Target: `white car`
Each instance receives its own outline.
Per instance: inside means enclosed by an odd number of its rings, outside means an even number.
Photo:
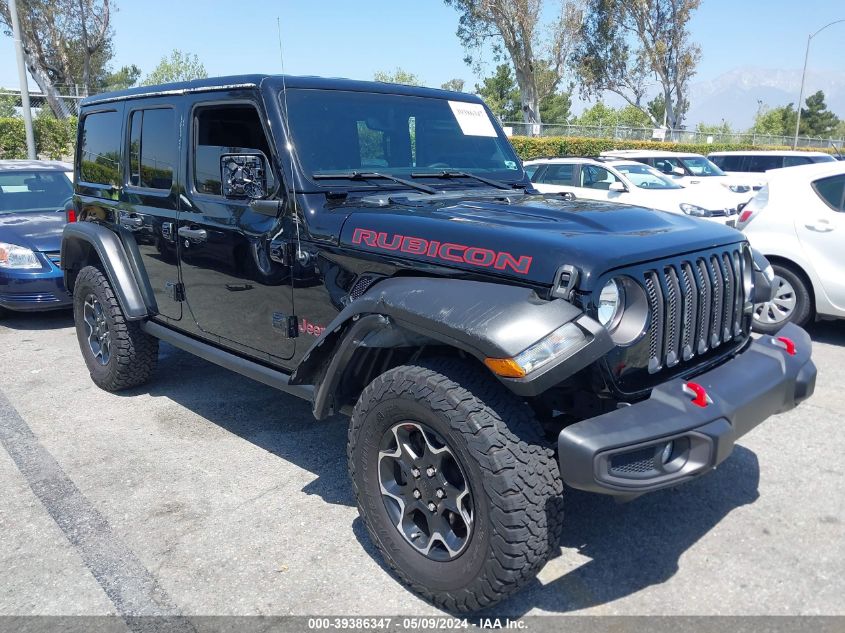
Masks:
[[[759,150],[755,151],[736,151],[714,152],[708,154],[708,158],[729,176],[747,179],[757,190],[766,182],[764,171],[824,162],[832,162],[836,159],[831,155],[824,152],[785,150]]]
[[[708,219],[733,226],[737,217],[737,203],[726,191],[717,189],[684,187],[644,164],[629,160],[577,158],[540,159],[526,162],[525,167],[536,189],[545,193],[564,193],[576,198],[617,202]]]
[[[687,186],[721,187],[734,194],[737,206],[746,203],[754,194],[752,179],[746,173],[739,176],[728,175],[707,158],[700,154],[659,150],[616,150],[603,152],[601,156],[612,157],[620,159],[634,160],[651,166],[680,184]]]
[[[773,267],[775,292],[772,301],[756,306],[754,329],[767,333],[777,332],[788,320],[803,325],[813,318],[845,318],[845,163],[835,161],[766,171],[768,183],[742,211],[737,225],[747,236],[753,248],[768,258]]]

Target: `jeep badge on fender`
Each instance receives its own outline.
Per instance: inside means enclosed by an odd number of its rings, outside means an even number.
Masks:
[[[753,308],[771,296],[765,262],[732,227],[645,208],[538,194],[495,118],[475,95],[392,84],[309,77],[247,75],[133,89],[89,97],[81,103],[74,179],[76,220],[65,227],[60,261],[73,302],[79,346],[94,383],[109,392],[138,386],[153,378],[160,340],[309,401],[317,420],[339,413],[349,415],[347,463],[363,524],[397,577],[434,605],[455,613],[487,608],[516,591],[558,553],[564,514],[563,485],[626,499],[691,480],[711,471],[731,454],[734,441],[771,416],[792,408],[813,394],[816,374],[808,334],[790,323],[774,336],[750,337]]]

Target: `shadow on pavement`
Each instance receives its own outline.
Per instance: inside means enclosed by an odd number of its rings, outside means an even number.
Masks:
[[[15,330],[22,331],[30,330],[35,331],[56,329],[74,326],[72,308],[63,309],[44,312],[16,312],[6,311],[0,319],[0,327],[4,327]]]
[[[814,342],[829,344],[834,345],[845,346],[845,321],[822,321],[808,325],[807,330]]]
[[[544,585],[535,579],[522,592],[489,612],[490,617],[520,616],[534,607],[553,612],[570,612],[612,602],[654,584],[665,582],[677,572],[680,556],[735,508],[754,502],[758,496],[759,469],[756,454],[738,445],[729,459],[714,472],[674,489],[649,494],[626,504],[618,504],[612,498],[566,490],[566,519],[561,546],[590,559],[584,564]],[[317,476],[302,491],[319,496],[329,504],[355,505],[346,469],[346,422],[341,416],[320,422],[313,420],[309,403],[243,377],[167,345],[162,345],[158,375],[150,385],[122,393],[130,396],[141,392],[169,398],[217,425]],[[350,528],[364,549],[384,569],[388,569],[369,537],[360,519],[356,519]]]

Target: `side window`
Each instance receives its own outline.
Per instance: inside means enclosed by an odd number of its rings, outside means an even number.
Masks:
[[[683,169],[683,166],[678,159],[669,157],[654,158],[654,167],[665,174],[672,174],[674,168],[679,168]]]
[[[763,172],[767,170],[780,168],[783,164],[783,156],[757,155],[755,156],[751,156],[748,168],[748,171],[753,172]]]
[[[715,156],[710,160],[724,171],[734,171],[736,172],[743,171],[742,166],[744,156],[729,155],[727,156]]]
[[[85,116],[82,123],[81,143],[79,153],[79,176],[81,181],[100,185],[117,187],[120,183],[120,144],[122,117],[118,112],[114,111],[92,113]]]
[[[581,169],[580,186],[587,188],[602,190],[609,190],[610,185],[614,182],[619,182],[618,178],[606,169],[591,165],[583,165]]]
[[[813,161],[808,157],[794,156],[786,156],[784,158],[783,167],[789,167],[809,164]]]
[[[174,172],[178,156],[178,134],[175,129],[175,111],[169,107],[134,111],[130,117],[129,176],[129,184],[137,187],[164,190],[171,190]]]
[[[813,187],[817,194],[831,207],[835,210],[840,212],[845,211],[845,175],[839,175],[818,180],[813,183]]]
[[[574,166],[570,164],[549,164],[546,169],[541,178],[542,183],[554,185],[573,185],[573,174]]]
[[[532,165],[525,165],[524,170],[529,179],[534,180],[534,176],[541,164],[534,164]]]

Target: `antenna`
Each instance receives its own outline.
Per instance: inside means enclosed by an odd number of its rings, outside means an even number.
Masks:
[[[296,189],[297,167],[297,163],[294,152],[290,130],[287,99],[286,78],[283,50],[280,21],[279,15],[277,16],[277,30],[282,77],[283,93],[282,103],[283,109],[283,127],[286,139],[286,149],[290,158],[292,178],[291,187],[294,215],[294,222],[296,234],[296,252],[297,260],[303,259],[303,254],[300,244],[300,239],[299,218],[296,213],[297,207]]]

